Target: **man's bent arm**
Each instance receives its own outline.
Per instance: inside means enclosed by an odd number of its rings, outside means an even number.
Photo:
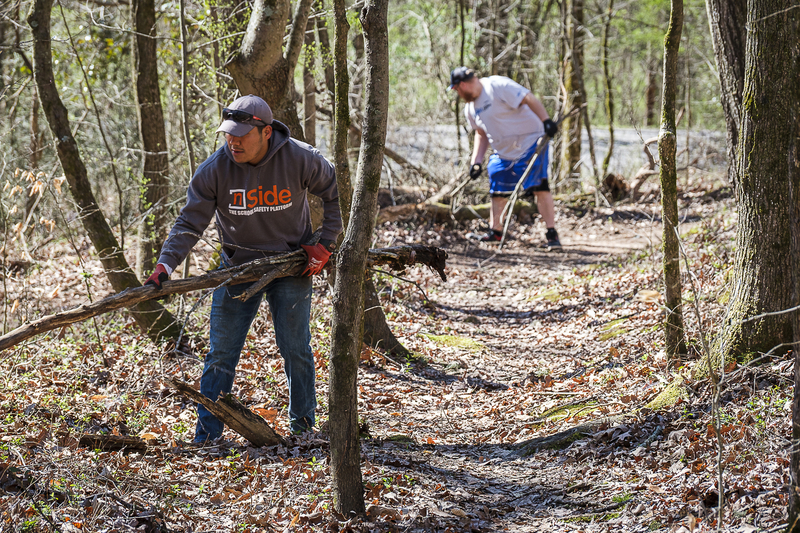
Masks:
[[[485,132],[481,129],[474,129],[475,133],[473,151],[471,159],[471,165],[482,163],[486,151],[489,145],[489,139]]]
[[[542,122],[550,118],[548,114],[541,101],[534,97],[532,93],[529,93],[523,98],[522,103],[523,105],[527,105],[537,116]]]

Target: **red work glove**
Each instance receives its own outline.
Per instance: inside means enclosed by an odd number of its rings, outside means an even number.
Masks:
[[[301,274],[301,276],[311,276],[320,274],[332,253],[322,244],[319,243],[312,246],[306,245],[301,245],[308,255],[308,262],[305,269]]]
[[[159,262],[153,272],[147,280],[146,279],[145,285],[152,285],[160,289],[162,288],[162,283],[169,279],[169,275],[166,270],[165,266]]]

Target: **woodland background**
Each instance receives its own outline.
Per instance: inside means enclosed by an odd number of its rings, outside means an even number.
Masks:
[[[380,175],[377,226],[366,229],[371,248],[426,243],[448,251],[448,282],[416,266],[401,274],[372,269],[373,293],[397,344],[357,347],[359,448],[356,505],[346,510],[336,469],[335,387],[328,379],[337,345],[334,289],[326,276],[316,280],[312,330],[318,368],[319,432],[295,438],[285,433],[286,390],[267,309],[262,308],[246,344],[234,393],[288,439],[284,445],[256,448],[230,430],[220,444],[200,449],[189,446],[195,420],[193,405],[169,387],[173,376],[197,385],[207,336],[207,293],[174,296],[163,303],[182,328],[179,346],[141,332],[141,315],[118,311],[52,331],[0,353],[0,508],[3,531],[779,531],[794,523],[792,427],[796,318],[793,266],[800,256],[795,192],[800,132],[797,1],[460,1],[391,1],[387,13],[387,92],[387,150],[372,160]],[[182,207],[191,172],[223,142],[215,133],[222,107],[244,91],[266,95],[278,117],[337,164],[352,168],[353,184],[368,181],[370,119],[370,47],[361,16],[382,2],[235,2],[59,1],[48,8],[53,80],[99,211],[82,205],[60,153],[70,135],[52,133],[53,94],[37,90],[35,36],[44,28],[31,15],[42,2],[4,1],[0,13],[0,99],[3,335],[31,321],[133,287],[149,273],[164,233]],[[480,179],[451,196],[452,186],[464,177],[472,144],[459,101],[447,90],[450,69],[462,64],[512,78],[534,91],[553,117],[585,104],[552,142],[551,186],[556,196],[563,253],[541,248],[543,226],[528,203],[512,224],[512,239],[501,249],[467,242],[464,235],[485,225],[486,184]],[[198,277],[214,266],[215,235],[211,227],[188,259],[184,274]],[[720,66],[719,17],[749,44],[734,43],[739,56]],[[110,450],[82,439],[88,435],[138,436],[144,449]],[[665,74],[665,35],[679,7],[683,27]],[[335,31],[350,24],[341,52],[349,83],[337,83]],[[659,132],[672,131],[677,145],[674,162],[656,152]],[[343,159],[334,115],[349,108],[351,123]],[[98,252],[98,236],[113,238],[112,252]],[[771,148],[783,166],[760,164]],[[790,143],[761,136],[764,127]],[[132,272],[109,262],[122,258]],[[676,202],[670,215],[663,198]]]

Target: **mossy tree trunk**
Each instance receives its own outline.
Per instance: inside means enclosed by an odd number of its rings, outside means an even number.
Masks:
[[[137,114],[140,138],[142,145],[142,173],[140,189],[140,211],[142,218],[139,228],[139,237],[135,269],[138,276],[152,271],[157,261],[157,255],[162,246],[167,233],[167,218],[169,158],[158,77],[156,47],[156,16],[154,0],[133,0],[131,8],[134,31],[132,49],[134,84],[137,101]]]
[[[662,193],[662,220],[663,264],[665,287],[666,318],[664,323],[665,333],[665,348],[668,360],[674,363],[680,361],[682,355],[686,353],[682,309],[682,294],[680,266],[680,245],[677,232],[678,222],[676,154],[676,133],[675,106],[677,86],[678,57],[683,21],[683,0],[672,0],[669,26],[664,42],[664,57],[662,95],[662,114],[658,145],[660,161],[660,181]]]
[[[27,21],[32,30],[34,45],[34,77],[41,100],[42,108],[56,143],[57,154],[79,214],[79,218],[96,250],[107,277],[116,292],[141,285],[125,259],[124,254],[94,196],[88,178],[86,168],[81,158],[76,141],[71,132],[67,109],[62,102],[55,84],[52,66],[51,36],[50,32],[52,0],[34,0]],[[180,329],[168,311],[157,302],[151,300],[138,305],[130,311],[139,326],[153,339],[176,338]]]
[[[584,44],[584,0],[566,0],[566,23],[565,30],[566,56],[564,60],[564,87],[566,91],[566,104],[564,109],[565,113],[577,106],[581,106],[585,102],[583,78]],[[562,135],[561,147],[560,180],[564,181],[580,177],[580,169],[579,165],[581,153],[582,113],[578,113],[574,115],[565,117],[560,128]]]
[[[744,77],[747,5],[747,0],[705,0],[715,56],[719,74],[721,102],[726,121],[727,139],[728,171],[729,182],[735,187],[737,182],[736,176],[739,138],[741,121]]]
[[[792,221],[792,259],[791,264],[793,288],[792,295],[794,304],[800,303],[800,14],[794,1],[795,8],[784,21],[788,41],[787,46],[792,59],[790,79],[795,81],[789,89],[790,98],[793,103],[790,109],[790,123],[787,132],[789,138],[788,157],[789,182],[791,187]],[[792,313],[792,319],[795,367],[792,412],[792,433],[791,442],[789,504],[789,533],[800,533],[800,348],[800,313]]]
[[[389,80],[388,57],[388,29],[387,22],[388,0],[368,0],[361,14],[361,24],[364,29],[367,63],[365,80],[366,98],[362,145],[358,166],[355,193],[344,240],[337,261],[337,275],[333,298],[333,325],[329,383],[331,470],[334,506],[338,512],[346,516],[365,513],[362,478],[360,467],[360,449],[357,404],[357,379],[363,332],[364,308],[364,275],[366,259],[374,228],[387,125]]]
[[[739,216],[729,305],[719,334],[715,340],[713,356],[728,358],[747,353],[766,352],[779,345],[792,342],[794,314],[790,313],[763,314],[792,308],[795,303],[791,292],[792,274],[789,262],[791,255],[791,204],[790,159],[792,136],[791,111],[796,104],[793,88],[797,74],[792,69],[797,42],[787,28],[787,20],[797,16],[796,0],[748,0],[747,26],[749,30],[746,46],[738,165],[736,194]]]

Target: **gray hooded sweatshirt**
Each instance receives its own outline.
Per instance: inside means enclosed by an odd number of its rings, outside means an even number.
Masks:
[[[256,165],[236,163],[226,144],[208,158],[197,170],[189,185],[186,202],[161,251],[159,261],[173,270],[182,262],[214,216],[224,252],[233,266],[266,256],[268,252],[285,252],[295,250],[308,241],[312,233],[310,214],[307,198],[309,192],[323,199],[324,212],[321,239],[336,240],[342,228],[334,166],[313,147],[290,137],[289,128],[277,121],[273,121],[273,130],[268,151],[262,161]]]

